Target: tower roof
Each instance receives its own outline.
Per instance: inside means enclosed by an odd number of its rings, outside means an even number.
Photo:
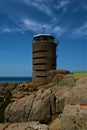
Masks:
[[[55,38],[53,35],[49,34],[37,34],[39,35],[34,35],[34,38],[42,36],[48,36],[54,38]]]

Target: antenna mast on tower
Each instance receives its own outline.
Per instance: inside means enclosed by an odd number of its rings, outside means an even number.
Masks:
[[[46,30],[46,26],[43,26],[42,29],[42,33],[44,33],[45,35]]]

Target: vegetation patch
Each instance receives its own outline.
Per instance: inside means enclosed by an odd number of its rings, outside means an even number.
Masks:
[[[74,72],[72,75],[76,78],[74,79],[78,79],[82,78],[87,77],[87,72]]]

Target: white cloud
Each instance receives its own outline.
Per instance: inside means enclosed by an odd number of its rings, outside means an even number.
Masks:
[[[35,0],[35,2],[46,2],[48,0]],[[51,0],[49,0],[49,1],[50,1]]]
[[[58,26],[54,28],[55,33],[56,32],[60,32],[61,31],[61,27],[59,26]]]
[[[60,37],[65,34],[66,31],[67,33],[67,28],[62,27],[60,26],[56,26],[56,28],[55,26],[53,30],[57,35],[58,33],[59,38]]]
[[[11,26],[7,24],[8,25],[4,24],[0,29],[0,33],[10,33],[19,32],[24,33],[24,32],[21,25],[18,23],[17,25],[17,22],[15,26],[12,26],[11,24]],[[15,24],[15,21],[14,22]]]
[[[18,20],[13,20],[13,21],[15,25],[16,26],[11,26],[10,28],[10,25],[5,25],[0,29],[0,33],[13,33],[18,32],[23,33],[29,30],[36,33],[41,33],[44,31],[42,30],[44,26],[46,28],[45,33],[50,33],[50,31],[53,35],[54,34],[59,37],[63,36],[67,30],[68,29],[61,26],[56,26],[53,21],[56,21],[57,20],[56,17],[53,19],[54,20],[49,23],[51,24],[43,24],[39,22],[37,22],[33,20],[26,18],[22,18]]]
[[[58,5],[55,6],[56,9],[64,8],[69,4],[69,0],[60,0],[58,4]]]
[[[7,32],[11,32],[12,30],[8,28],[3,28],[1,31],[2,33]]]
[[[13,26],[10,27],[10,25],[3,25],[0,29],[0,33],[12,33],[17,32],[24,33],[24,32],[29,30],[37,33],[41,33],[42,31],[43,26],[45,26],[48,31],[50,29],[50,25],[46,24],[43,25],[43,24],[32,20],[27,18],[23,18],[16,21],[14,19],[13,22],[15,25],[16,26]]]
[[[48,33],[50,32],[53,33],[57,34],[58,36],[59,37],[63,35],[64,35],[67,30],[68,29],[61,26],[56,26],[52,24],[44,24],[44,25],[40,23],[33,21],[29,19],[26,18],[24,19],[19,20],[22,22],[20,22],[22,27],[24,31],[29,30],[33,31],[37,33],[42,33],[42,28],[45,27],[46,28],[45,32]]]
[[[21,22],[24,30],[29,30],[36,31],[41,30],[41,26],[43,26],[41,24],[33,21],[29,19],[21,19]]]
[[[46,1],[48,0],[22,0],[22,2],[26,3],[28,5],[32,6],[45,13],[46,14],[50,15],[51,17],[52,13],[52,12],[49,6],[49,2]]]
[[[87,21],[85,24],[80,27],[76,28],[77,29],[72,30],[72,32],[69,36],[70,38],[74,38],[75,39],[83,37],[87,37]]]
[[[55,24],[57,21],[58,23],[58,21],[57,17],[53,17],[51,21],[51,23]]]
[[[24,33],[22,29],[15,27],[11,28],[13,27],[8,26],[6,27],[4,27],[0,28],[0,33],[8,33],[19,32]]]
[[[37,22],[34,21],[26,18],[23,19],[21,19],[19,25],[21,23],[22,28],[24,31],[29,30],[33,31],[37,33],[42,33],[43,31],[43,27],[44,27],[47,29],[44,31],[48,32],[52,31],[51,32],[53,31],[52,26],[53,28],[52,24],[44,24]]]

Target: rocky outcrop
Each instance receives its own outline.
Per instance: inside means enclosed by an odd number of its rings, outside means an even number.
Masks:
[[[9,105],[6,109],[5,114],[5,118],[6,122],[18,122],[33,121],[39,121],[43,123],[48,123],[51,119],[51,114],[55,114],[55,110],[54,103],[55,105],[54,100],[55,102],[54,97],[54,96],[55,95],[51,94],[51,90],[50,89],[44,92],[42,91],[44,90],[39,90],[37,94],[38,95],[33,95],[27,96],[16,101],[10,104]]]
[[[64,109],[61,119],[61,130],[87,130],[87,108],[82,108],[78,105],[67,105]]]
[[[67,86],[71,87],[75,86],[75,81],[76,81],[74,77],[70,75],[65,75],[61,76],[62,75],[58,76],[55,76],[52,81],[53,85],[63,86]]]
[[[87,78],[83,78],[79,80],[77,80],[76,85],[76,86],[72,88],[68,94],[65,99],[65,105],[61,120],[61,130],[87,130]]]
[[[26,96],[27,94],[28,96],[30,91],[33,91],[34,88],[32,87],[32,83],[30,82],[26,82],[18,84],[12,92],[12,97],[14,98],[18,98],[18,99]]]
[[[70,91],[68,86],[65,87],[66,89],[64,90],[64,86],[61,86],[61,90],[59,86],[58,87],[59,91],[57,91],[57,87],[53,87],[55,88],[55,94],[59,96],[60,95],[61,95],[59,99],[58,97],[58,103],[59,108],[61,107],[64,109],[61,112],[61,114],[58,114],[58,116],[53,120],[49,126],[50,130],[55,130],[53,129],[58,130],[87,130],[87,78],[82,78],[78,80],[77,80],[74,87],[72,87],[71,86]],[[60,101],[61,101],[62,104],[59,104]],[[59,100],[60,98],[63,100]],[[61,115],[60,119],[59,116],[60,115]],[[57,97],[56,100],[57,102]],[[62,106],[63,104],[63,108]],[[64,97],[66,98],[63,98]]]
[[[8,106],[5,111],[5,118],[6,122],[19,122],[34,121],[38,121],[42,123],[46,123],[50,122],[53,115],[60,113],[62,113],[64,108],[65,99],[68,92],[70,91],[71,87],[72,86],[60,86],[56,85],[52,88],[50,88],[46,90],[43,89],[45,88],[40,89],[36,94],[33,94],[29,96],[25,96],[25,97],[18,100],[8,105]]]
[[[83,84],[87,85],[87,77],[83,77],[85,78],[80,78],[80,79],[76,81],[76,85],[78,85],[78,86]]]
[[[71,75],[66,75],[59,79],[53,81],[51,85],[53,85],[53,87],[49,88],[49,86],[45,88],[45,87],[40,88],[37,92],[31,94],[31,95],[23,97],[12,103],[8,105],[8,106],[5,111],[5,121],[8,122],[12,123],[14,127],[15,129],[16,130],[16,128],[14,125],[17,124],[18,126],[19,130],[20,128],[19,124],[23,124],[25,122],[35,121],[39,121],[40,123],[47,124],[49,123],[49,129],[52,130],[87,130],[87,78],[83,79],[80,79],[76,81],[75,80]],[[30,129],[28,130],[39,130],[39,128],[35,127],[34,129],[33,126],[28,128]],[[10,126],[12,130],[14,130],[11,125],[10,123]],[[15,122],[22,122],[18,124]],[[44,128],[41,130],[45,130]],[[6,130],[10,130],[10,129],[6,129]],[[1,125],[0,128],[2,128]]]
[[[67,96],[65,101],[65,105],[69,104],[73,105],[74,104],[81,104],[86,105],[87,103],[87,78],[83,79],[85,78],[83,78],[81,79],[76,82],[76,86],[72,88],[68,95]]]
[[[52,91],[55,95],[56,101],[56,113],[62,113],[65,105],[65,100],[68,94],[75,84],[75,80],[71,75],[67,75],[65,76],[60,79],[57,79],[56,76],[53,80],[54,88],[53,86]]]
[[[66,70],[52,70],[48,72],[48,82],[52,81],[52,79],[56,76],[60,76],[61,74],[61,76],[65,75],[70,74],[70,71]]]
[[[10,123],[0,124],[0,130],[49,130],[48,126],[43,124],[41,124],[38,122],[27,122],[25,123]]]
[[[35,97],[34,95],[29,95],[31,96],[27,96],[16,101],[8,105],[8,106],[5,111],[5,116],[6,122],[24,122],[28,121],[27,118],[28,120],[28,116],[30,112],[32,107],[33,101]]]
[[[55,118],[49,125],[49,129],[52,130],[61,130],[61,118],[59,116]]]

